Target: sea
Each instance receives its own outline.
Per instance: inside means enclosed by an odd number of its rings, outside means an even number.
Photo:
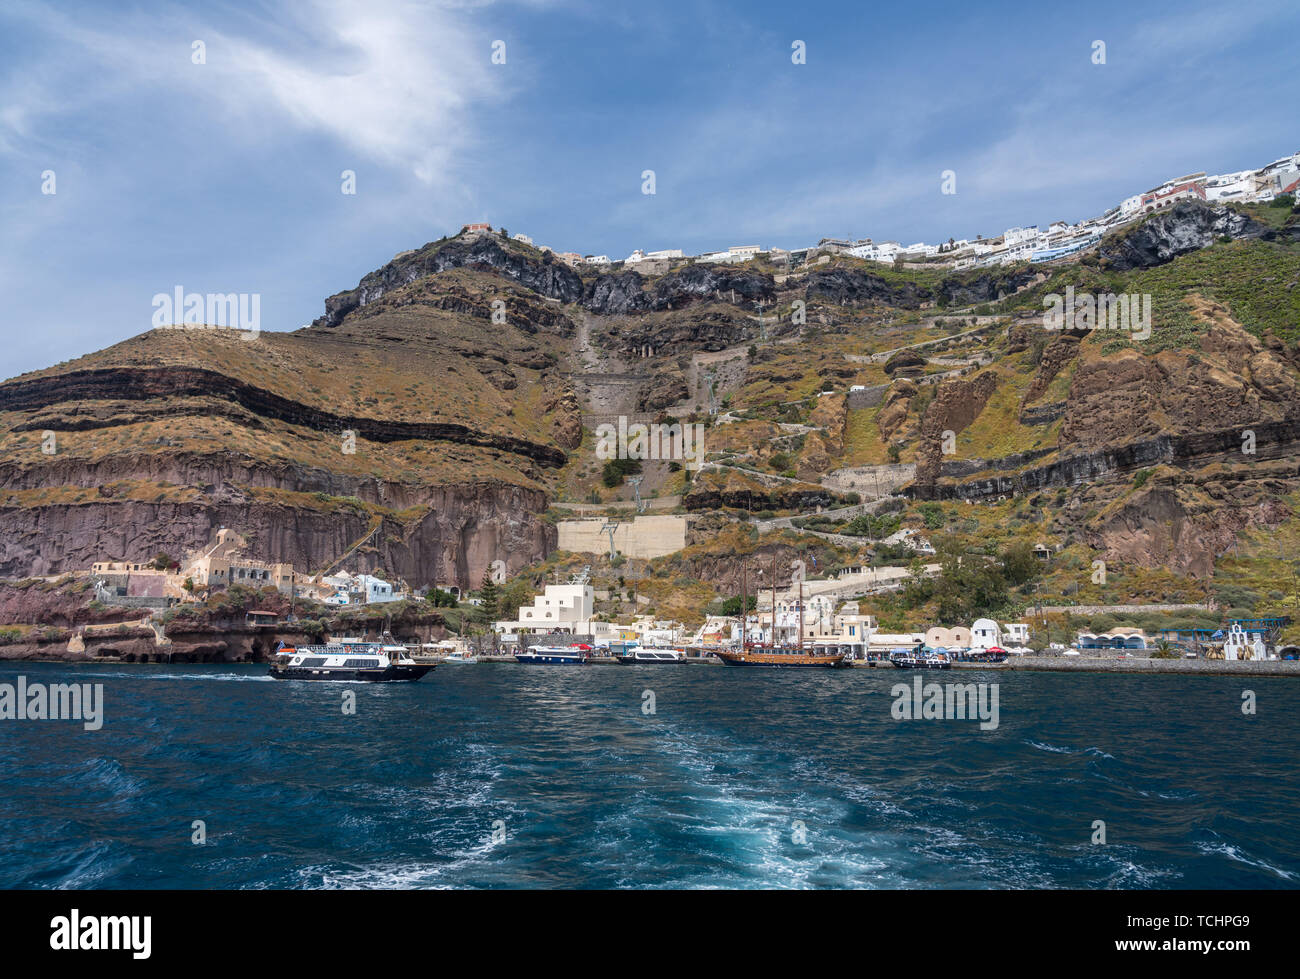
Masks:
[[[1287,678],[967,670],[919,676],[923,684],[982,683],[997,696],[997,722],[903,710],[918,674],[892,669],[776,671],[689,665],[607,666],[442,665],[418,683],[366,685],[274,680],[262,666],[0,664],[0,685],[101,684],[102,721],[0,718],[0,886],[8,888],[836,888],[1079,888],[1094,889],[1297,888],[1300,880],[1300,685]]]

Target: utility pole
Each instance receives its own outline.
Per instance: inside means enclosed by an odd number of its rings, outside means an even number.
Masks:
[[[636,503],[636,512],[640,514],[643,510],[643,505],[639,493],[639,486],[642,480],[642,475],[635,475],[628,478],[627,482],[633,487],[635,493]]]
[[[606,521],[601,528],[601,532],[608,532],[610,540],[610,561],[613,562],[616,556],[614,540],[614,535],[619,525],[616,521]]]

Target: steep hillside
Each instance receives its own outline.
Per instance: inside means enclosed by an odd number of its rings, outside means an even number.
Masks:
[[[1113,234],[1091,251],[1052,263],[955,272],[941,266],[889,267],[836,255],[809,256],[806,264],[685,265],[650,275],[631,267],[573,269],[547,253],[495,234],[453,236],[411,250],[325,301],[325,315],[301,331],[250,336],[207,328],[156,330],[99,352],[0,384],[0,576],[21,577],[199,547],[220,525],[240,528],[260,555],[311,570],[327,566],[365,539],[348,563],[427,585],[441,580],[473,588],[495,559],[533,579],[556,565],[553,503],[629,505],[633,491],[623,477],[640,468],[640,495],[695,518],[689,595],[725,595],[733,586],[736,540],[750,553],[778,531],[787,554],[832,546],[835,561],[907,561],[880,541],[901,527],[984,551],[1045,541],[1064,561],[1038,585],[1038,597],[1096,590],[1086,574],[1095,559],[1119,569],[1096,598],[1200,594],[1230,548],[1294,520],[1290,501],[1300,489],[1300,219],[1288,209],[1180,205]],[[617,420],[704,425],[706,455],[700,472],[669,459],[616,467],[596,455],[596,426]],[[1065,293],[1150,296],[1150,330],[1048,329],[1044,308]],[[583,556],[607,585],[631,571],[654,577],[656,565],[610,569],[607,557]],[[55,453],[42,452],[44,433],[55,432]]]

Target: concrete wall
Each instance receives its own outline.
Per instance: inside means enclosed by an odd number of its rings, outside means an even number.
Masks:
[[[670,554],[685,547],[688,517],[681,515],[643,515],[630,520],[620,520],[614,535],[614,544],[617,551],[628,557],[646,559]],[[558,521],[558,549],[579,553],[609,554],[609,534],[599,529],[606,523],[602,518]]]

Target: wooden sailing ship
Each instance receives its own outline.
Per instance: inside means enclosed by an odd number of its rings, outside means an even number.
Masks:
[[[794,646],[776,644],[776,557],[774,552],[772,575],[772,616],[771,643],[748,643],[746,632],[748,604],[746,569],[742,563],[741,638],[739,650],[720,650],[715,653],[724,664],[730,666],[780,668],[834,668],[844,664],[845,653],[826,653],[804,649],[803,626],[802,582],[799,583],[798,614],[798,643]]]

